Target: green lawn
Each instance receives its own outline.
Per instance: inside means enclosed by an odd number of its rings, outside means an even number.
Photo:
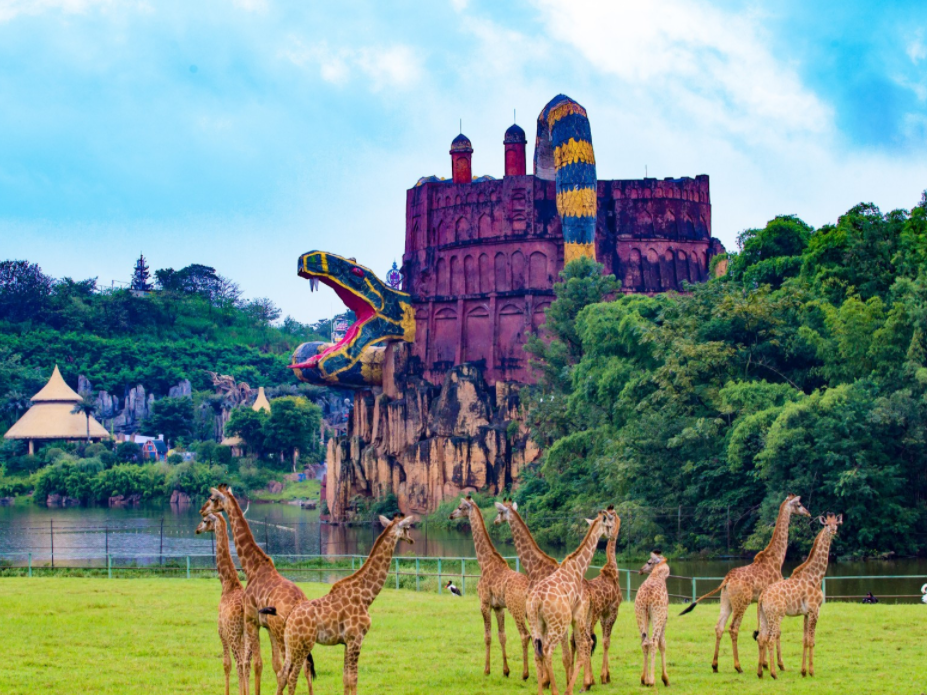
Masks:
[[[0,693],[7,695],[42,692],[203,694],[223,692],[221,648],[215,627],[219,587],[218,580],[148,579],[124,580],[60,578],[4,578],[0,580],[0,613],[3,617]],[[787,671],[775,682],[752,674],[758,652],[750,635],[756,623],[752,608],[742,630],[741,652],[746,672],[740,676],[732,670],[729,641],[724,642],[720,674],[711,674],[710,664],[717,605],[705,605],[682,619],[673,611],[667,631],[669,670],[672,692],[747,695],[751,693],[802,693],[851,695],[873,693],[917,694],[927,690],[927,606],[868,606],[832,603],[824,607],[817,634],[816,677],[803,680],[798,672],[801,656],[801,619],[789,619],[784,626],[783,645]],[[521,668],[517,634],[511,619],[507,620],[512,678],[503,678],[497,641],[493,646],[493,675],[482,675],[482,624],[476,599],[385,589],[372,608],[373,625],[361,654],[359,692],[371,695],[535,694],[534,669],[527,685],[517,678]],[[644,692],[638,681],[642,657],[629,605],[621,608],[612,643],[612,684],[595,687],[593,692],[612,693]],[[319,674],[316,690],[321,695],[341,693],[342,648],[317,647],[314,654]],[[264,693],[275,692],[268,643],[264,632]],[[327,591],[327,586],[309,583],[302,586],[311,598]],[[601,662],[598,651],[594,658],[597,674]],[[305,680],[301,680],[298,692],[306,693]]]
[[[318,501],[321,487],[320,481],[316,480],[310,480],[302,482],[285,482],[283,491],[279,493],[271,493],[264,489],[253,492],[252,496],[260,500],[281,502],[282,501],[291,501],[301,499],[314,499]]]

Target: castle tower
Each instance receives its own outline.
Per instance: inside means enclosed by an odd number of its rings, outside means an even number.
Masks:
[[[503,143],[505,147],[505,176],[522,176],[526,175],[526,136],[524,130],[515,123],[506,130]]]
[[[467,183],[468,184],[472,182],[472,173],[471,160],[473,149],[470,140],[461,133],[452,142],[450,152],[452,163],[452,179],[455,184]]]

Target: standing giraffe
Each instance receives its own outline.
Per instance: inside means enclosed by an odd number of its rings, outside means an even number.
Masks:
[[[285,687],[289,685],[289,695],[295,692],[300,665],[309,658],[315,644],[330,645],[345,644],[343,679],[344,695],[357,695],[358,661],[363,640],[371,625],[368,609],[384,586],[397,543],[402,540],[412,545],[413,541],[408,531],[415,518],[397,516],[391,520],[381,515],[378,519],[385,528],[378,538],[363,566],[353,574],[335,583],[327,595],[311,601],[305,600],[292,609],[286,622],[285,635],[286,657],[282,668],[278,673],[277,695],[282,695]],[[312,678],[315,674],[309,668],[309,695],[313,694]],[[273,614],[275,606],[262,609],[262,613]]]
[[[653,550],[647,562],[640,570],[640,574],[649,573],[650,575],[639,588],[635,600],[635,614],[640,634],[643,654],[643,668],[641,678],[642,685],[655,686],[655,668],[656,650],[659,649],[661,654],[662,680],[665,686],[670,686],[666,666],[666,649],[665,630],[668,614],[669,597],[665,581],[671,572],[665,557],[657,550]]]
[[[558,562],[541,550],[520,514],[519,515],[517,502],[507,500],[502,503],[495,503],[498,514],[493,523],[496,524],[509,523],[517,555],[528,576],[529,588],[538,582],[554,573],[561,566]],[[570,674],[572,670],[573,656],[573,648],[567,635],[564,635],[561,645],[561,652],[565,673]],[[591,659],[584,673],[584,680],[588,680],[591,669]],[[544,674],[544,687],[549,686],[550,675]]]
[[[545,675],[549,678],[552,695],[557,695],[556,680],[552,669],[551,658],[554,647],[564,639],[572,623],[577,652],[571,672],[566,673],[567,685],[564,695],[571,695],[581,666],[591,662],[590,655],[591,640],[588,632],[589,602],[583,591],[583,581],[595,551],[599,539],[610,535],[613,519],[604,509],[593,520],[587,519],[589,528],[579,547],[567,557],[554,573],[530,586],[526,608],[527,615],[535,650],[535,659],[538,677],[538,695],[543,695]]]
[[[283,660],[282,656],[285,624],[290,611],[298,602],[306,600],[305,594],[292,582],[282,576],[276,571],[273,561],[257,544],[236,498],[228,484],[211,489],[210,497],[200,510],[202,516],[223,512],[227,514],[233,533],[236,550],[247,579],[247,585],[243,593],[246,638],[245,671],[246,677],[250,678],[251,657],[255,662],[255,695],[260,695],[260,683],[263,665],[260,649],[260,628],[265,627],[269,632],[272,651],[272,663],[275,674],[279,673]],[[276,612],[272,615],[259,615],[259,610],[267,606],[276,606]],[[308,667],[305,673],[308,681],[310,676]]]
[[[828,513],[826,517],[819,517],[819,521],[824,527],[817,536],[808,557],[804,563],[795,569],[789,579],[777,582],[765,589],[758,601],[758,614],[759,628],[754,634],[759,647],[758,677],[762,678],[768,649],[768,668],[772,677],[777,678],[776,667],[773,661],[773,644],[776,649],[779,669],[784,670],[781,654],[781,622],[784,616],[804,616],[802,676],[814,675],[813,656],[815,641],[815,631],[820,609],[824,599],[821,584],[827,569],[831,542],[843,520],[842,514],[838,516]]]
[[[614,507],[610,506],[607,511],[614,515],[614,523],[606,545],[606,563],[600,571],[600,575],[591,580],[584,580],[585,591],[589,598],[590,607],[589,632],[595,645],[594,629],[597,621],[602,620],[603,661],[600,678],[602,684],[610,683],[610,672],[608,660],[611,633],[623,598],[616,558],[616,543],[620,531],[621,519],[614,511]],[[591,663],[588,668],[591,674]]]
[[[490,675],[490,654],[492,630],[491,611],[495,612],[499,639],[502,652],[504,676],[509,676],[510,671],[507,660],[504,610],[508,609],[514,620],[521,639],[523,656],[523,680],[528,679],[528,644],[529,636],[525,621],[525,605],[528,586],[528,577],[511,569],[495,548],[490,538],[481,512],[471,496],[467,495],[450,515],[450,520],[467,517],[471,527],[474,545],[481,573],[477,588],[484,625],[485,658],[484,675]]]
[[[802,506],[799,496],[789,494],[781,504],[772,538],[766,548],[758,553],[750,565],[736,568],[727,573],[720,586],[699,598],[685,609],[681,615],[691,612],[699,602],[720,591],[720,616],[715,630],[716,642],[712,664],[713,671],[718,672],[718,664],[720,645],[728,618],[733,614],[730,630],[735,670],[742,674],[738,650],[738,634],[743,617],[750,604],[757,600],[765,588],[782,579],[782,568],[787,550],[790,519],[792,513],[810,517],[810,512]]]
[[[218,614],[218,630],[223,649],[223,661],[225,676],[225,693],[229,695],[230,691],[231,654],[234,658],[237,670],[239,695],[248,695],[248,677],[245,672],[245,637],[243,588],[231,556],[228,534],[225,519],[222,515],[207,514],[196,528],[196,535],[207,532],[214,533],[216,538],[216,564],[222,588]]]

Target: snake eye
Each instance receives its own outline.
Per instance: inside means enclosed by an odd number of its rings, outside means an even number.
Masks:
[[[352,273],[359,277],[364,277],[364,271],[357,267],[355,267],[351,269]]]

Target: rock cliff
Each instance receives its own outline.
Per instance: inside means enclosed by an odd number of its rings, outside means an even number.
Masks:
[[[516,384],[499,382],[492,388],[488,387],[478,366],[463,363],[449,370],[440,389],[421,377],[421,370],[405,343],[393,343],[387,348],[383,390],[356,392],[347,434],[328,441],[325,497],[332,523],[351,520],[360,500],[395,494],[403,513],[431,513],[443,499],[470,490],[485,490],[497,495],[513,483],[522,469],[539,455],[519,421],[520,409]]]

